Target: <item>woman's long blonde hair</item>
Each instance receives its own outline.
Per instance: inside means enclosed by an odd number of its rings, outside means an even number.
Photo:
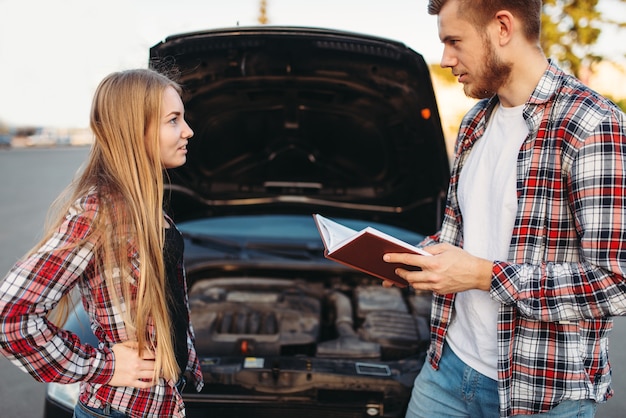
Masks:
[[[146,349],[155,351],[156,359],[154,381],[160,377],[177,380],[180,371],[174,355],[163,255],[164,237],[163,191],[164,176],[160,156],[158,123],[164,90],[171,85],[181,94],[180,86],[167,77],[147,68],[113,73],[106,77],[97,88],[91,110],[90,125],[95,138],[88,160],[82,172],[55,204],[56,211],[43,242],[59,226],[71,205],[82,196],[95,191],[99,199],[99,209],[89,236],[85,240],[95,244],[96,270],[104,276],[110,293],[117,308],[123,305],[128,308],[123,311],[125,323],[129,336],[136,338],[140,354]],[[140,264],[138,282],[129,279],[133,267],[129,248],[136,248]],[[68,297],[60,303],[54,323],[64,323],[71,305]],[[151,339],[148,331],[150,324],[156,328],[156,339]],[[155,126],[153,137],[146,136],[150,126]],[[119,275],[112,272],[126,272]]]

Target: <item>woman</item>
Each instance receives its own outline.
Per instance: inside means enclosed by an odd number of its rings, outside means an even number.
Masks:
[[[114,73],[106,77],[97,88],[92,105],[90,125],[96,139],[84,170],[55,203],[56,211],[42,241],[14,266],[0,285],[0,351],[14,363],[40,381],[64,383],[80,382],[80,393],[74,416],[184,417],[185,413],[181,394],[185,371],[192,376],[197,390],[202,388],[202,377],[193,344],[194,338],[189,319],[186,284],[182,262],[182,238],[163,209],[164,169],[178,167],[186,162],[186,146],[193,132],[185,120],[180,87],[165,76],[146,68]],[[60,326],[67,318],[74,288],[78,289],[99,346],[91,347]]]

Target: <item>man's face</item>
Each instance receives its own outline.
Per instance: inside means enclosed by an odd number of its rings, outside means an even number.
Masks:
[[[438,16],[439,36],[444,45],[444,50],[441,62],[443,68],[449,67],[463,86],[465,94],[470,97],[479,99],[488,98],[498,93],[499,89],[506,83],[511,72],[511,65],[502,61],[498,55],[491,41],[488,28],[484,28],[480,31],[468,20],[463,18],[458,12],[458,1],[452,0],[445,4]]]

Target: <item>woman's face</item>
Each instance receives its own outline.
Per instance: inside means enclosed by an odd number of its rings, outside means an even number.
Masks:
[[[173,168],[181,166],[186,162],[187,148],[188,140],[193,136],[193,132],[187,123],[184,118],[184,107],[181,98],[175,89],[170,86],[164,90],[161,114],[155,123],[159,124],[159,134],[160,156],[161,162],[164,168]],[[153,131],[153,127],[146,132],[149,136]]]

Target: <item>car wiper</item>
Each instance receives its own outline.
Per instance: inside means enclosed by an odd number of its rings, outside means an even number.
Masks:
[[[246,241],[244,242],[201,234],[194,234],[183,232],[183,235],[195,245],[226,253],[237,254],[241,257],[245,256],[249,257],[253,254],[261,253],[277,257],[293,259],[310,260],[319,257],[322,253],[324,247],[321,243],[305,242],[307,243],[297,242],[290,243],[285,242]]]
[[[245,248],[248,250],[285,258],[296,259],[309,260],[317,258],[322,255],[323,247],[322,243],[302,242],[295,242],[291,243],[287,242],[256,242],[252,241],[245,244]]]
[[[223,252],[228,252],[232,253],[236,252],[240,252],[245,248],[240,242],[223,238],[222,237],[218,238],[212,236],[201,234],[193,234],[185,232],[182,232],[183,236],[191,241],[195,245],[201,246],[207,248]]]

